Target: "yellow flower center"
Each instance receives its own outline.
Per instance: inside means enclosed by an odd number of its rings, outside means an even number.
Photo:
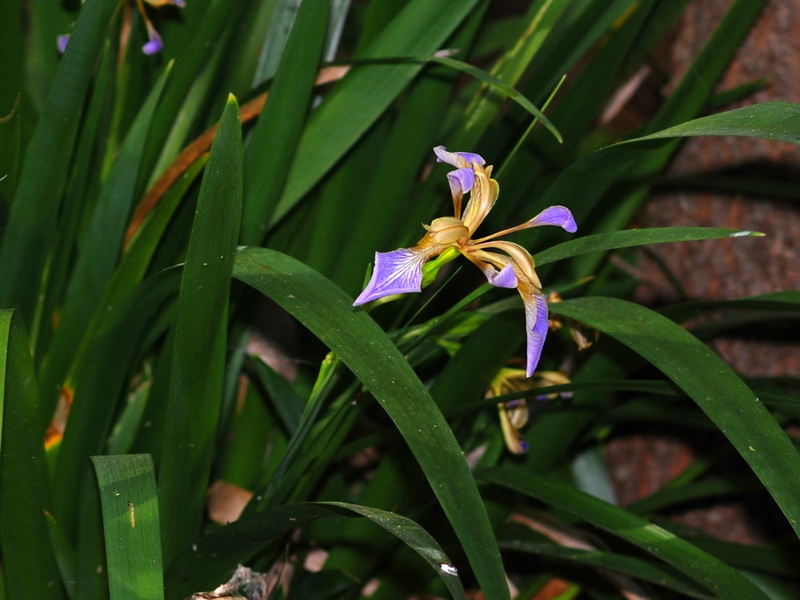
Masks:
[[[434,219],[430,225],[424,225],[425,229],[429,232],[431,239],[434,243],[447,244],[454,244],[462,240],[466,241],[469,236],[469,230],[462,221],[454,217],[442,217]]]

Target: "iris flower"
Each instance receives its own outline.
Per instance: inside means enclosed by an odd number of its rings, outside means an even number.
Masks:
[[[160,51],[163,47],[163,43],[160,36],[148,16],[144,5],[145,3],[156,8],[168,5],[174,5],[180,8],[185,7],[185,0],[136,0],[137,7],[145,24],[148,36],[148,42],[143,45],[142,52],[147,55],[151,55]],[[62,55],[65,51],[69,39],[69,34],[65,34],[57,37],[57,46]]]
[[[571,382],[564,373],[557,371],[539,371],[533,379],[528,378],[523,370],[515,368],[503,367],[498,372],[493,379],[486,394],[486,398],[491,398],[522,391],[531,390],[531,397],[535,396],[533,390],[539,387],[567,384]],[[528,444],[522,437],[520,430],[528,423],[530,415],[527,399],[522,398],[506,402],[501,402],[497,404],[503,437],[506,445],[513,454],[525,454],[528,450]],[[569,392],[560,394],[538,395],[534,397],[538,400],[553,400],[560,396],[567,399],[573,395]]]
[[[474,234],[488,214],[498,197],[499,187],[497,181],[491,178],[492,166],[485,166],[485,161],[479,154],[463,152],[448,152],[444,146],[433,148],[438,161],[449,164],[456,168],[447,174],[453,200],[454,212],[453,217],[441,217],[424,226],[427,232],[414,247],[400,249],[386,253],[376,252],[372,278],[353,304],[357,306],[388,295],[422,291],[422,268],[425,262],[451,248],[459,252],[481,270],[491,285],[506,288],[516,288],[523,300],[526,320],[527,354],[526,374],[530,378],[538,364],[548,327],[547,299],[542,292],[542,286],[534,268],[533,258],[522,246],[497,238],[525,229],[546,225],[559,226],[569,232],[575,232],[577,227],[571,212],[563,206],[551,206],[525,223],[490,235],[474,239]],[[470,197],[462,213],[462,199],[468,192]]]

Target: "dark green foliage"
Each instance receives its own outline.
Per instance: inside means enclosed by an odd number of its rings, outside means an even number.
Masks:
[[[797,325],[800,297],[795,290],[718,302],[686,302],[653,310],[629,302],[636,280],[620,263],[637,259],[631,247],[733,237],[760,244],[760,233],[718,228],[626,229],[655,183],[683,185],[663,175],[682,137],[734,135],[800,143],[797,104],[765,103],[727,111],[723,102],[745,98],[763,82],[711,94],[765,2],[737,0],[655,116],[635,132],[598,125],[601,112],[681,15],[685,0],[533,0],[515,10],[488,0],[375,0],[371,2],[188,0],[185,7],[144,5],[164,44],[159,54],[143,55],[148,29],[133,0],[93,0],[84,3],[6,2],[0,6],[0,470],[0,598],[179,600],[226,583],[240,562],[264,574],[274,599],[358,598],[368,589],[373,599],[419,596],[510,598],[507,577],[530,598],[554,576],[568,581],[573,596],[610,599],[630,590],[652,598],[796,598],[800,473],[797,440],[786,432],[800,415],[797,379],[744,379],[705,344],[723,332],[757,333],[763,324]],[[453,215],[446,167],[434,162],[433,146],[485,156],[502,193],[476,238],[526,221],[551,204],[568,206],[578,222],[577,234],[543,227],[513,235],[533,254],[545,295],[554,290],[549,313],[565,327],[550,332],[536,377],[520,382],[509,375],[525,354],[522,304],[516,291],[493,288],[463,256],[428,262],[423,292],[353,308],[375,253],[413,246],[433,218]],[[601,450],[617,432],[654,429],[707,440],[693,465],[652,495],[624,508],[615,504]],[[676,510],[721,500],[758,501],[776,530],[766,543],[745,550],[667,520]],[[520,431],[529,453],[514,456],[505,445],[496,403],[527,399],[530,423]],[[695,178],[692,185],[769,191],[794,201],[798,191],[766,176],[763,180]],[[570,327],[596,343],[580,354],[568,333]],[[57,54],[55,35],[71,33],[65,55]]]

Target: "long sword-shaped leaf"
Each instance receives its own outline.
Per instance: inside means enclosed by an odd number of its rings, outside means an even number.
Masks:
[[[536,254],[535,259],[536,265],[540,266],[568,258],[594,252],[602,252],[622,248],[653,244],[736,237],[760,236],[764,234],[756,232],[722,228],[683,227],[685,228],[653,228],[617,231],[592,235],[579,238],[556,245]]]
[[[214,585],[239,562],[243,562],[260,547],[285,535],[292,530],[318,518],[336,516],[362,516],[390,532],[423,557],[439,574],[456,600],[464,598],[464,592],[455,568],[434,538],[417,523],[401,515],[379,509],[343,502],[320,502],[283,505],[268,508],[263,512],[244,518],[205,537],[189,552],[184,553],[173,566],[168,575],[168,588],[170,592],[191,593],[185,581],[188,577],[194,585],[205,586]]]
[[[306,0],[300,6],[268,98],[247,149],[245,157],[245,199],[243,208],[242,243],[257,245],[262,241],[274,208],[282,194],[310,103],[312,90],[322,52],[330,3],[317,0]]]
[[[237,254],[234,276],[268,296],[303,323],[341,359],[384,407],[413,452],[466,551],[473,569],[487,597],[502,599],[508,597],[503,568],[486,512],[461,450],[449,427],[427,391],[395,345],[365,312],[352,309],[352,300],[341,289],[312,269],[290,257],[268,249],[246,248]]]
[[[232,95],[226,104],[202,184],[182,277],[174,339],[169,396],[159,474],[159,485],[163,521],[167,527],[164,531],[164,553],[166,564],[199,534],[218,424],[224,383],[229,286],[241,218],[242,194],[242,141],[238,105]]]
[[[695,337],[668,319],[644,307],[622,300],[598,297],[588,297],[550,305],[553,312],[585,323],[615,338],[652,363],[687,393],[715,424],[748,463],[782,510],[796,532],[800,535],[800,499],[796,491],[800,488],[800,455],[790,440],[758,398],[726,363]]]
[[[519,551],[562,560],[573,564],[589,566],[599,570],[608,570],[663,586],[690,597],[710,599],[710,595],[692,581],[671,567],[639,558],[600,550],[576,548],[528,540],[528,536],[520,536],[508,534],[506,538],[500,540],[501,547],[505,550]]]
[[[3,369],[0,391],[0,407],[3,411],[0,462],[0,544],[7,598],[63,598],[63,592],[58,569],[52,550],[45,513],[49,510],[49,484],[45,459],[43,439],[45,421],[40,406],[29,341],[20,317],[13,310],[0,311],[0,352]]]
[[[800,118],[800,104],[784,102],[766,102],[692,120],[651,134],[621,143],[625,144],[657,139],[699,136],[738,136],[771,139],[800,144],[800,128],[797,123]]]
[[[101,502],[110,600],[159,600],[164,598],[163,571],[161,553],[158,502],[153,464],[149,455],[122,455],[118,456],[92,456]]]
[[[101,296],[114,271],[118,256],[112,249],[120,247],[135,190],[135,185],[152,115],[167,79],[169,72],[168,68],[153,88],[146,103],[142,107],[124,142],[105,182],[87,230],[81,242],[76,262],[70,280],[59,326],[54,335],[42,373],[42,389],[51,394],[65,377],[74,354],[75,341],[86,328]]]
[[[31,323],[47,251],[56,226],[56,218],[65,183],[85,97],[94,68],[95,59],[99,54],[107,29],[107,24],[117,4],[116,0],[95,0],[86,5],[81,12],[36,129],[23,167],[0,252],[0,306],[21,308],[26,322]]]
[[[651,553],[727,600],[766,600],[767,596],[745,577],[721,561],[679,537],[660,527],[613,505],[549,477],[538,476],[520,467],[499,467],[481,472],[481,476],[494,483],[516,490],[548,504],[576,515],[582,519]]]
[[[75,396],[59,453],[53,480],[54,496],[60,500],[54,507],[55,516],[70,539],[74,536],[81,505],[79,498],[81,480],[90,456],[101,453],[106,441],[117,405],[127,382],[132,362],[140,346],[143,331],[147,331],[148,323],[158,318],[158,310],[164,306],[167,299],[174,296],[178,286],[178,270],[159,272],[145,280],[128,294],[107,305],[106,318],[99,318],[92,332],[92,339],[87,343],[74,376],[75,384]]]

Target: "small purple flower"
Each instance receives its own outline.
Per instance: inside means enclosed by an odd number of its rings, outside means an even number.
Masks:
[[[142,47],[142,52],[147,55],[151,55],[159,52],[163,47],[163,43],[160,36],[153,25],[147,13],[141,0],[137,0],[136,3],[146,28],[148,36],[148,40]],[[142,0],[147,4],[156,8],[168,5],[173,5],[181,8],[185,7],[185,0]],[[57,37],[57,46],[60,53],[64,54],[69,38],[69,34],[64,34]]]
[[[57,36],[56,43],[57,41],[57,47],[60,54],[62,54],[65,52],[69,39],[69,34],[64,34]]]
[[[163,43],[160,36],[150,22],[146,21],[148,35],[149,41],[142,46],[142,52],[147,55],[151,55],[160,51],[163,47]]]
[[[448,176],[454,208],[454,216],[437,218],[424,228],[428,231],[415,247],[375,254],[375,265],[371,279],[366,287],[354,302],[355,307],[388,295],[420,291],[422,284],[422,268],[425,262],[451,248],[457,250],[481,270],[492,285],[505,288],[516,288],[522,297],[526,318],[527,358],[526,373],[529,378],[537,367],[548,328],[548,309],[546,300],[530,254],[518,244],[495,239],[501,236],[525,229],[544,225],[561,227],[569,232],[576,232],[577,226],[571,212],[563,206],[548,207],[532,219],[522,224],[482,238],[473,239],[474,233],[489,213],[499,194],[499,185],[491,176],[492,166],[485,167],[485,160],[476,153],[448,152],[442,145],[433,149],[439,162],[444,162],[456,167]],[[468,191],[471,197],[462,214],[461,206],[463,197]]]

